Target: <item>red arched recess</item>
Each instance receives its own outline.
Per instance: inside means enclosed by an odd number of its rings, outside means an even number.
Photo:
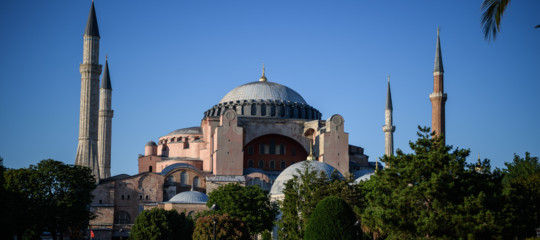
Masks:
[[[300,144],[291,138],[282,135],[272,134],[264,135],[256,138],[244,146],[244,162],[243,164],[244,168],[258,168],[267,171],[282,171],[287,167],[297,162],[306,160],[308,154]]]

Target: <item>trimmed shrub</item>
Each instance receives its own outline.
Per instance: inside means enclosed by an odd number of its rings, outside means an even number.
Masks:
[[[311,215],[304,235],[304,240],[350,240],[354,239],[357,232],[354,225],[357,220],[353,211],[349,205],[342,199],[334,196],[329,196],[319,202]]]

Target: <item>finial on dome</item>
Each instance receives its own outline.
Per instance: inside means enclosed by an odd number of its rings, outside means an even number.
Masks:
[[[267,78],[265,76],[265,66],[263,62],[262,75],[262,77],[258,80],[261,82],[266,82],[267,80]]]

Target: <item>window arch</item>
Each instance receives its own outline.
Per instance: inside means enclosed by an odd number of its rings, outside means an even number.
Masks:
[[[149,166],[149,172],[152,172],[153,168],[152,170],[152,166]]]
[[[130,214],[125,211],[119,211],[116,219],[115,224],[130,224],[131,222]]]
[[[253,165],[253,161],[254,160],[250,159],[248,161],[248,168],[253,168],[254,166]]]
[[[256,104],[252,104],[251,107],[251,115],[256,115]]]
[[[196,188],[200,187],[200,178],[197,176],[196,175],[193,179],[193,187],[198,187]]]
[[[273,116],[277,115],[276,114],[276,106],[275,105],[271,105],[271,111],[270,115]]]
[[[281,169],[285,169],[286,167],[286,162],[285,161],[281,161],[280,165]]]
[[[270,162],[270,169],[274,169],[275,167],[275,162],[276,161],[272,160]]]
[[[264,169],[264,160],[259,160],[258,165],[258,167],[262,169],[263,167]]]
[[[186,171],[182,171],[181,173],[181,177],[180,181],[181,179],[180,183],[183,185],[187,185],[188,177],[188,173]]]

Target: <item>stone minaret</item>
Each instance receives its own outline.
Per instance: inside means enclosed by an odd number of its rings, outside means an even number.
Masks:
[[[113,113],[111,106],[112,91],[110,78],[107,57],[106,59],[100,90],[99,111],[98,136],[98,160],[100,172],[100,178],[106,178],[110,177],[111,153],[111,132]]]
[[[434,78],[434,86],[433,93],[430,94],[430,100],[432,104],[432,131],[434,131],[437,137],[443,135],[443,142],[445,139],[445,103],[447,99],[447,95],[444,91],[444,82],[443,80],[444,72],[440,45],[439,28],[437,30],[437,37],[436,52],[434,66],[433,74]]]
[[[83,38],[84,38],[83,62],[80,66],[81,80],[80,114],[79,131],[79,140],[75,165],[87,166],[91,168],[96,179],[100,179],[99,170],[99,165],[97,155],[98,106],[99,96],[99,77],[102,67],[99,63],[99,42],[100,38],[93,1],[90,11]]]
[[[395,130],[395,126],[391,125],[393,124],[393,111],[391,94],[390,85],[390,77],[388,77],[387,97],[386,101],[385,116],[385,124],[383,127],[383,131],[385,134],[385,155],[390,156],[392,156],[394,152],[393,139],[393,133]]]

